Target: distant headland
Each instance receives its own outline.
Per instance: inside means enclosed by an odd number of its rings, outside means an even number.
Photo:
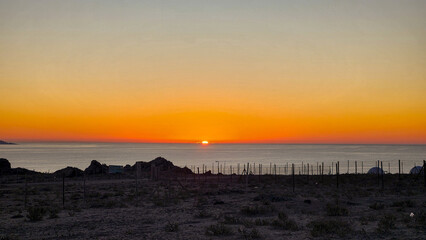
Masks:
[[[0,140],[0,145],[3,144],[16,145],[16,143],[5,142],[5,141]]]

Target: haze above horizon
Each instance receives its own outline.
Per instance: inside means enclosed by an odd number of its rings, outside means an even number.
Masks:
[[[34,1],[0,0],[0,112],[0,139],[8,141],[68,141],[197,143],[205,140],[211,143],[289,143],[426,144],[426,1],[235,1],[72,1]]]

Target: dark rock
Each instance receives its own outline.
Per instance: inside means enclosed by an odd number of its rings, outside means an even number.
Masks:
[[[124,172],[129,173],[130,172],[134,172],[135,170],[135,165],[133,166],[131,166],[128,164],[124,166]]]
[[[5,173],[9,173],[11,170],[11,166],[10,162],[6,159],[2,158],[0,158],[0,173],[4,174]]]
[[[37,174],[42,175],[42,173],[31,170],[25,169],[26,168],[22,168],[18,167],[20,168],[12,168],[10,172],[11,174],[24,175],[33,175]]]
[[[186,167],[182,168],[173,165],[173,163],[169,161],[162,157],[158,157],[153,160],[149,162],[145,162],[141,161],[136,163],[132,167],[134,172],[135,168],[136,170],[136,165],[139,164],[142,172],[149,172],[151,171],[151,167],[153,166],[161,171],[170,171],[175,173],[184,174],[193,174],[193,173],[190,169]]]
[[[215,200],[214,205],[220,205],[224,204],[224,201],[220,200]]]
[[[11,143],[0,140],[0,144],[7,144],[12,145],[16,145],[16,143]]]
[[[310,199],[306,199],[305,201],[304,199],[304,203],[309,204],[313,203],[312,202]]]
[[[108,172],[108,166],[106,164],[102,164],[95,160],[92,160],[90,166],[84,170],[85,173],[90,175],[93,174],[103,174]]]
[[[54,175],[62,176],[63,174],[66,177],[73,177],[82,176],[84,172],[83,171],[79,169],[74,167],[69,167],[69,166],[63,169],[57,170],[58,171],[54,172]]]
[[[169,161],[162,157],[158,157],[153,160],[149,162],[150,166],[155,166],[156,168],[160,168],[160,171],[165,171],[171,169],[175,167],[172,162]]]
[[[210,169],[209,171],[207,171],[203,174],[208,176],[212,175],[212,173]]]

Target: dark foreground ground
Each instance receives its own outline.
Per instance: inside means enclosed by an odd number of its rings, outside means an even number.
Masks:
[[[338,189],[335,176],[303,176],[296,176],[294,193],[291,176],[250,176],[246,186],[246,177],[232,176],[202,176],[156,181],[141,178],[136,186],[135,179],[130,176],[104,176],[88,179],[84,183],[83,178],[65,179],[65,200],[63,205],[62,179],[44,179],[44,183],[34,179],[27,179],[27,188],[22,177],[3,178],[0,187],[0,239],[312,239],[316,238],[323,239],[426,239],[426,193],[422,176],[417,178],[405,174],[400,181],[397,175],[385,175],[383,189],[376,176],[358,175],[340,175]]]

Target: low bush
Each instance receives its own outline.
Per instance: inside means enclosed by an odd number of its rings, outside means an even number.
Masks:
[[[194,215],[196,218],[208,218],[212,216],[212,214],[203,209],[204,210],[201,210]]]
[[[350,233],[352,230],[349,224],[343,221],[329,220],[324,220],[322,221],[314,221],[310,222],[307,226],[312,229],[311,230],[310,232],[313,237],[322,237],[325,235],[336,235],[340,237],[342,237],[346,236],[346,234]]]
[[[174,223],[168,222],[165,227],[165,231],[168,232],[177,232],[179,229],[179,225],[176,223]]]
[[[47,212],[45,208],[36,206],[34,207],[30,207],[28,210],[27,218],[31,221],[33,221],[33,222],[42,220],[44,216],[45,216]]]
[[[379,220],[377,230],[379,232],[388,232],[393,229],[395,229],[396,225],[396,218],[395,216],[390,214],[386,214]]]
[[[251,231],[245,228],[239,228],[238,231],[242,236],[243,238],[247,240],[252,239],[258,239],[262,238],[258,230],[256,229],[252,229]]]
[[[208,226],[206,229],[206,235],[213,236],[223,236],[230,235],[232,234],[232,230],[231,228],[226,226],[222,224],[215,224]]]
[[[271,213],[274,209],[275,208],[271,205],[253,205],[249,206],[243,206],[241,209],[241,213],[242,213],[249,216],[261,215],[262,214]]]
[[[391,207],[399,207],[403,208],[406,207],[410,208],[415,207],[415,202],[414,202],[411,200],[407,200],[403,201],[397,201],[392,203]]]
[[[328,216],[347,216],[349,213],[348,209],[340,206],[337,204],[327,204],[326,207],[326,211]]]
[[[375,202],[375,203],[369,206],[371,209],[378,210],[383,210],[385,207],[386,206],[382,203]]]
[[[254,223],[256,226],[265,226],[270,225],[270,221],[267,219],[256,219]]]

